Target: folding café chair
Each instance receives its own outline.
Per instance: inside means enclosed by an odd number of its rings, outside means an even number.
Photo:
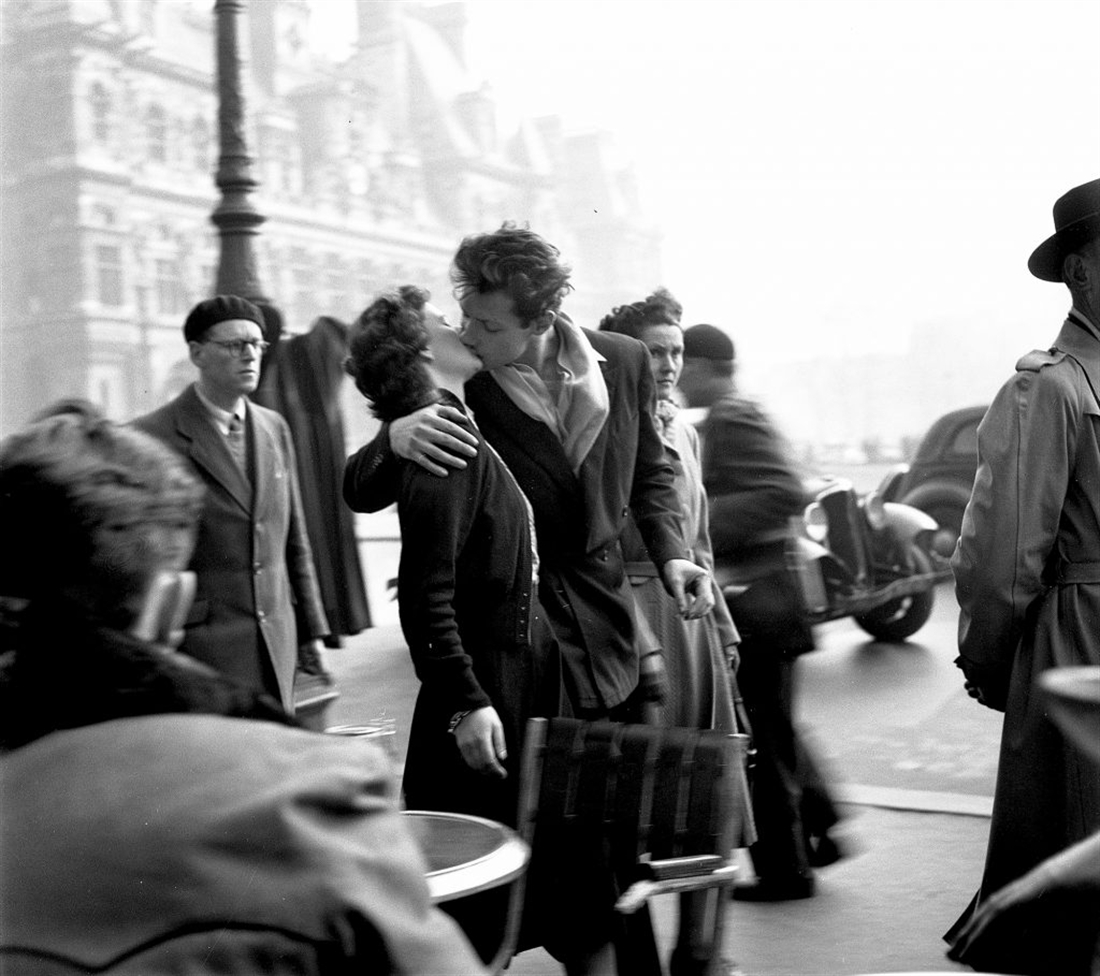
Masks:
[[[748,736],[711,731],[553,718],[529,720],[522,764],[518,830],[532,848],[534,857],[596,851],[611,868],[619,913],[630,916],[656,895],[713,888],[707,920],[713,947],[712,972],[718,966],[724,923],[725,896],[737,873],[732,857],[748,802],[743,771]],[[519,908],[512,899],[517,918],[509,920],[509,932],[516,932]],[[652,959],[649,971],[661,972],[660,961]]]

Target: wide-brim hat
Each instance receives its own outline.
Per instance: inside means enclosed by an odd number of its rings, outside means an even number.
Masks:
[[[1054,223],[1056,232],[1039,246],[1032,254],[1028,262],[1028,267],[1031,273],[1042,280],[1054,282],[1062,282],[1062,267],[1065,256],[1086,242],[1100,236],[1100,179],[1096,179],[1070,190],[1056,201],[1053,208]]]

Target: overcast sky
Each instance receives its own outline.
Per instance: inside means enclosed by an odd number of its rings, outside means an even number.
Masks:
[[[989,350],[1010,368],[1017,354],[1051,340],[1068,305],[1065,289],[1030,278],[1025,259],[1052,230],[1051,207],[1057,195],[1100,174],[1100,1],[1091,0],[554,0],[469,0],[471,67],[489,82],[506,115],[560,114],[568,129],[609,128],[639,173],[648,213],[664,229],[664,283],[683,301],[686,322],[706,320],[726,326],[761,360],[907,347],[914,324],[957,324],[958,329],[995,328],[1005,347]],[[350,0],[324,0],[314,18],[323,33],[338,23]]]

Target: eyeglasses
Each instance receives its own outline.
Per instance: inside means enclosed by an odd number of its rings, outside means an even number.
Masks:
[[[204,340],[224,349],[232,355],[238,357],[243,356],[246,348],[257,353],[261,356],[265,354],[270,345],[267,341],[250,339],[222,340],[214,340]]]

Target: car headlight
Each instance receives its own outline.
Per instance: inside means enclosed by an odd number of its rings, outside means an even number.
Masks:
[[[881,492],[875,491],[870,493],[864,498],[863,507],[868,522],[872,529],[878,531],[884,528],[886,524],[886,513],[884,501]]]
[[[826,540],[828,533],[828,518],[824,508],[819,502],[812,502],[805,510],[803,518],[807,536],[815,542],[822,543]]]

